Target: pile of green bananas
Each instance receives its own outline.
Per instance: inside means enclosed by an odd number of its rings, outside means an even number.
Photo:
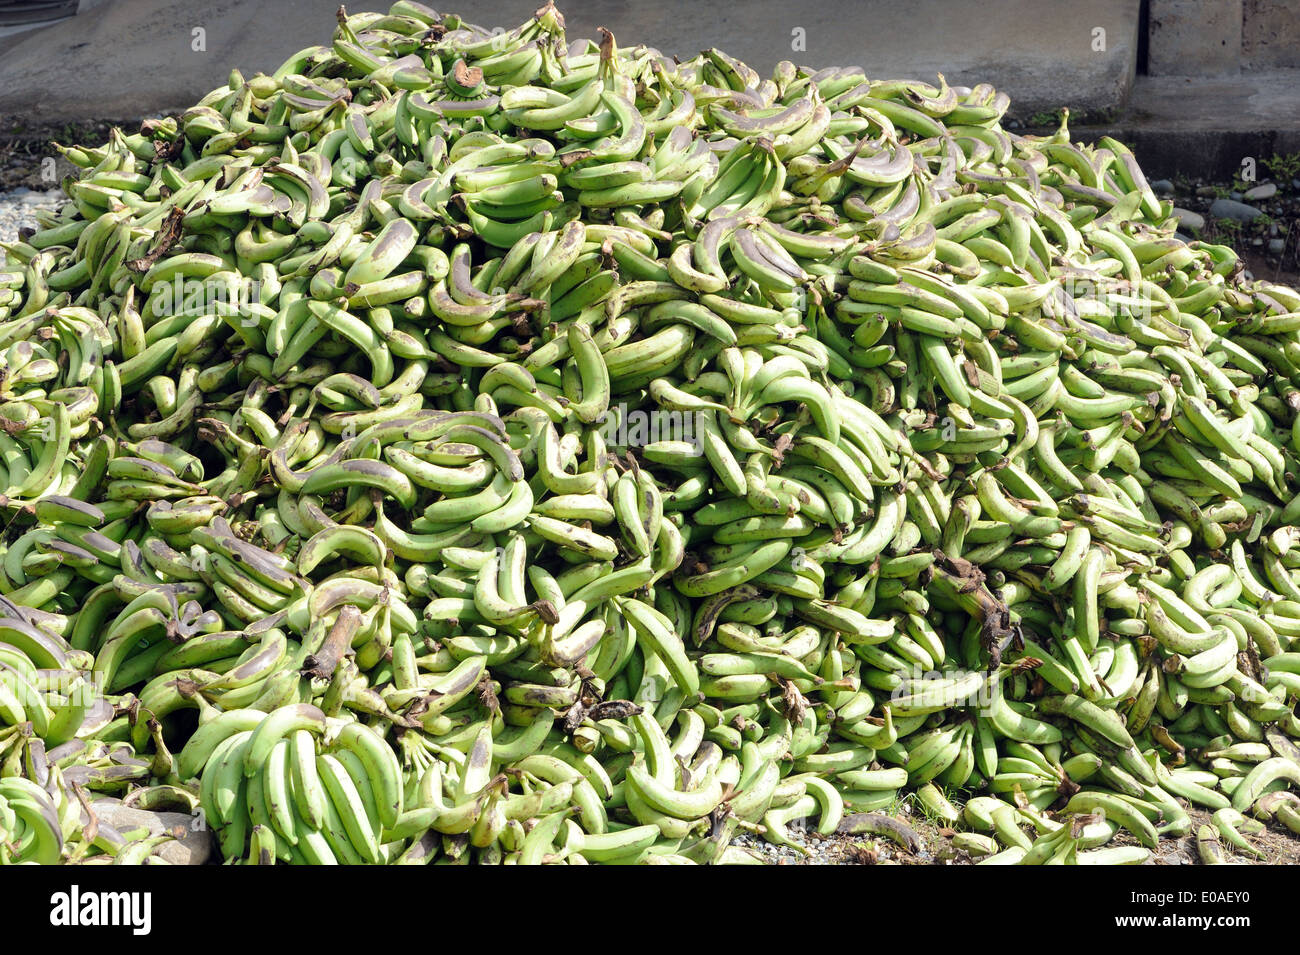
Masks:
[[[1229,247],[1186,241],[1123,144],[1008,134],[999,124],[1009,100],[991,88],[871,81],[857,69],[808,70],[783,61],[769,80],[716,49],[677,63],[648,48],[571,42],[550,3],[517,29],[494,34],[403,0],[386,15],[341,13],[331,43],[302,50],[271,76],[238,74],[190,110],[96,146],[59,147],[81,173],[63,183],[69,202],[0,257],[0,594],[0,861],[154,862],[169,836],[119,832],[96,818],[93,799],[199,814],[229,863],[755,863],[737,832],[799,847],[793,826],[831,833],[909,796],[961,832],[955,844],[992,862],[1142,862],[1160,837],[1190,833],[1189,803],[1214,812],[1198,843],[1213,862],[1269,819],[1299,830],[1300,494],[1300,291],[1248,278]],[[1140,845],[1106,846],[1122,828]]]

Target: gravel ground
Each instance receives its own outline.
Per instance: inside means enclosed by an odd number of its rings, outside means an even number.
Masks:
[[[793,825],[786,827],[791,840],[798,848],[769,844],[758,834],[740,832],[732,842],[755,852],[768,864],[781,865],[971,865],[980,861],[950,844],[956,831],[912,811],[910,800],[905,800],[893,817],[905,823],[917,836],[920,848],[914,854],[889,839],[871,835],[822,834]],[[1264,831],[1246,837],[1262,854],[1256,858],[1222,842],[1225,862],[1238,865],[1300,865],[1300,839],[1276,822],[1270,822]],[[1201,865],[1196,843],[1196,833],[1200,826],[1212,823],[1211,814],[1199,808],[1185,806],[1192,821],[1191,833],[1177,839],[1163,839],[1146,865]],[[1135,845],[1133,838],[1121,829],[1109,846]]]
[[[22,187],[14,190],[0,193],[0,241],[11,241],[16,240],[20,229],[26,227],[35,228],[37,224],[33,214],[37,209],[56,210],[64,199],[62,192],[57,189],[41,192]]]
[[[76,172],[75,168],[58,154],[50,143],[102,143],[107,140],[113,124],[105,121],[94,121],[51,126],[29,127],[23,117],[0,116],[0,241],[14,241],[20,228],[37,226],[31,212],[37,208],[56,209],[64,198],[58,184],[64,176]],[[125,130],[133,130],[139,124],[116,124]]]
[[[1173,179],[1154,179],[1152,184],[1158,194],[1173,202],[1186,235],[1232,246],[1244,260],[1245,266],[1255,278],[1300,286],[1300,155],[1276,158],[1265,167],[1276,172],[1273,176],[1262,175],[1261,181],[1211,182],[1177,177]]]

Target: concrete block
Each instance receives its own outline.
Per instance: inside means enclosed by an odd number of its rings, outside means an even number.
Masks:
[[[1257,70],[1276,68],[1300,68],[1300,0],[1244,0],[1242,47],[1243,68]]]
[[[1232,78],[1137,77],[1128,106],[1114,121],[1103,126],[1071,125],[1071,133],[1087,142],[1107,133],[1131,146],[1149,178],[1180,174],[1217,180],[1227,179],[1241,171],[1243,158],[1261,159],[1300,151],[1300,70],[1249,71]]]
[[[1238,73],[1240,66],[1242,43],[1243,0],[1151,0],[1149,10],[1148,73],[1153,76],[1223,76]]]

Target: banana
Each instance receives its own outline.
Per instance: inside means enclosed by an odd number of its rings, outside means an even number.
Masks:
[[[675,790],[662,784],[642,766],[632,764],[627,771],[627,784],[652,812],[657,812],[676,819],[689,820],[697,819],[708,814],[721,802],[723,791],[722,785],[716,774],[711,774],[701,786],[686,792]]]
[[[320,830],[326,825],[327,817],[326,794],[317,770],[316,740],[308,730],[296,730],[288,738],[289,769],[291,774],[291,788],[297,813],[312,829]]]
[[[325,732],[325,717],[318,707],[305,703],[282,707],[269,714],[254,730],[244,757],[243,770],[247,778],[261,773],[275,746],[289,734],[300,729],[320,733]]]
[[[294,846],[299,845],[300,840],[291,785],[289,758],[289,741],[281,738],[275,745],[260,772],[263,792],[269,817],[276,832]],[[305,828],[302,836],[308,835]]]
[[[403,805],[400,767],[392,750],[377,734],[357,723],[350,723],[340,728],[335,738],[335,744],[355,754],[365,768],[378,808],[380,823],[385,826],[392,826],[401,814]]]
[[[577,365],[580,378],[581,400],[569,400],[568,410],[584,423],[589,424],[599,422],[606,413],[609,406],[611,393],[609,369],[606,360],[595,343],[590,330],[584,325],[576,321],[568,327],[567,336],[570,351]]]
[[[322,752],[316,759],[317,776],[329,797],[329,805],[324,808],[327,816],[332,813],[337,816],[353,849],[368,864],[377,864],[379,860],[379,841],[362,796],[349,773],[334,755]]]

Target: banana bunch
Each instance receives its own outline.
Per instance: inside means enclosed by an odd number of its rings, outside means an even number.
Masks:
[[[0,626],[0,723],[14,746],[4,764],[18,766],[21,762],[23,741],[32,738],[53,749],[73,741],[79,733],[103,726],[111,714],[92,671],[93,656],[73,647],[55,629],[67,627],[68,619],[49,615],[37,617],[7,602]]]
[[[128,840],[110,826],[97,827],[89,824],[93,819],[82,788],[86,779],[67,774],[63,766],[72,764],[68,752],[76,746],[66,743],[47,753],[41,738],[26,725],[5,727],[0,733],[0,831],[0,864],[40,864],[75,863],[91,859],[110,862],[120,850],[127,848]],[[125,768],[125,757],[118,755],[123,761],[117,768]]]
[[[0,780],[0,859],[5,865],[32,862],[40,864],[54,864],[60,861],[64,850],[64,838],[56,806],[48,792],[27,778],[19,776],[11,776]]]
[[[1138,864],[1161,838],[1191,833],[1190,803],[1215,814],[1200,843],[1207,860],[1250,851],[1259,824],[1296,828],[1300,612],[1300,292],[1244,276],[1230,247],[1176,238],[1176,223],[1122,143],[1072,144],[1066,120],[1050,136],[1016,136],[999,125],[1010,101],[991,87],[870,80],[858,70],[779,65],[769,79],[717,49],[680,62],[613,38],[571,44],[552,4],[504,34],[400,0],[385,14],[343,12],[329,42],[303,48],[270,76],[238,73],[184,113],[94,146],[65,146],[68,203],[0,252],[0,504],[9,514],[0,563],[0,861],[153,862],[165,838],[94,827],[77,794],[98,791],[140,808],[202,812],[229,863],[753,864],[732,837],[743,830],[797,849],[800,827],[830,834],[907,797],[960,833],[960,847],[988,863]]]
[[[235,708],[216,713],[198,728],[178,756],[178,776],[199,777],[199,803],[228,860],[244,859],[251,864],[274,864],[276,859],[303,864],[374,864],[396,858],[404,847],[400,840],[380,840],[381,834],[395,825],[402,813],[403,787],[395,752],[362,723],[349,722],[330,728],[323,710],[302,702],[264,711]],[[328,746],[322,745],[328,729],[332,736]]]

